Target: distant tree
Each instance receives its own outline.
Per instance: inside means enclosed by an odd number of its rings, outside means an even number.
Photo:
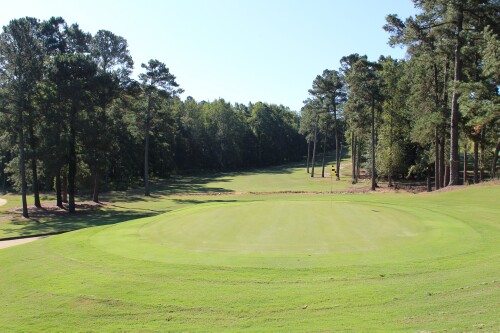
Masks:
[[[379,71],[381,68],[380,64],[368,61],[366,57],[360,57],[352,66],[346,76],[346,80],[349,86],[349,94],[348,98],[355,101],[355,105],[362,106],[364,109],[369,108],[370,112],[371,141],[371,189],[374,190],[377,186],[377,175],[375,153],[376,140],[375,127],[375,113],[378,103],[380,103],[382,99],[380,88],[381,84]]]
[[[81,113],[90,107],[87,103],[91,100],[92,90],[95,86],[95,76],[97,72],[97,67],[90,57],[78,53],[76,54],[66,54],[54,57],[54,66],[52,75],[55,82],[59,84],[58,89],[66,103],[69,116],[68,122],[69,140],[68,155],[69,153],[68,176],[68,187],[69,205],[68,209],[70,213],[75,213],[75,207],[76,182],[77,168],[77,132],[82,130],[84,125],[80,122],[83,116]]]
[[[93,202],[99,202],[100,175],[104,173],[108,164],[108,158],[113,142],[110,136],[109,126],[111,126],[111,122],[107,110],[109,106],[118,95],[120,91],[129,81],[129,75],[133,67],[133,61],[129,53],[127,41],[123,37],[118,36],[107,30],[99,30],[92,39],[90,45],[90,50],[92,58],[97,65],[96,96],[95,96],[98,107],[93,107],[89,113],[89,134],[87,137],[89,162],[93,184]]]
[[[342,75],[338,71],[332,70],[324,70],[321,76],[319,74],[313,82],[312,88],[308,92],[315,97],[323,99],[326,106],[332,112],[333,118],[333,125],[335,142],[336,160],[336,166],[337,174],[336,179],[340,181],[340,164],[341,160],[340,143],[341,139],[338,121],[339,116],[339,112],[345,100],[344,84]]]
[[[139,76],[143,93],[146,99],[147,104],[145,112],[144,129],[144,140],[145,144],[144,155],[144,178],[145,196],[150,196],[149,177],[149,153],[150,137],[151,121],[154,111],[158,109],[162,98],[166,98],[167,99],[182,93],[184,91],[177,86],[179,86],[175,80],[176,78],[170,71],[165,64],[157,60],[151,59],[146,66],[146,63],[140,66],[146,70],[146,73],[141,73]]]

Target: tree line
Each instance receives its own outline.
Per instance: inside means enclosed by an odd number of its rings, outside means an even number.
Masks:
[[[481,181],[487,176],[496,177],[498,156],[500,147],[499,125],[500,111],[498,90],[500,83],[499,1],[472,0],[412,0],[418,14],[403,20],[396,15],[387,15],[384,28],[389,34],[389,45],[407,47],[407,59],[395,59],[383,56],[372,62],[366,55],[352,54],[341,58],[339,70],[326,70],[315,78],[309,92],[311,96],[301,110],[301,129],[309,142],[308,167],[312,148],[312,167],[311,174],[313,178],[317,141],[333,135],[337,154],[336,170],[341,170],[339,153],[342,149],[342,138],[349,142],[352,166],[352,183],[356,183],[360,175],[360,165],[367,168],[371,181],[371,189],[375,189],[380,178],[386,178],[390,187],[398,179],[427,179],[428,189]],[[469,179],[468,158],[472,154],[472,179]],[[464,155],[460,159],[460,147]]]
[[[27,198],[29,188],[36,207],[41,207],[40,192],[55,190],[57,207],[67,202],[69,213],[75,212],[75,195],[88,192],[96,203],[102,190],[125,189],[143,182],[145,195],[150,195],[149,176],[165,178],[176,172],[230,170],[273,165],[299,159],[305,142],[299,131],[300,116],[285,106],[262,103],[232,104],[220,99],[210,102],[198,101],[188,96],[184,102],[178,97],[183,91],[165,63],[155,59],[141,65],[143,71],[136,80],[131,77],[134,64],[126,39],[106,30],[100,30],[94,35],[84,31],[76,24],[68,24],[62,17],[53,17],[44,21],[30,17],[11,20],[0,35],[0,175],[4,192],[9,186],[22,193],[23,216],[28,217]]]
[[[150,176],[163,178],[177,172],[219,171],[273,165],[300,159],[307,150],[307,171],[314,178],[320,156],[322,160],[321,176],[325,176],[325,156],[328,151],[335,151],[336,180],[340,179],[342,153],[350,150],[352,183],[358,182],[362,168],[368,172],[373,190],[380,179],[387,179],[389,186],[402,179],[427,179],[428,188],[438,188],[496,177],[498,155],[500,146],[498,121],[500,117],[498,88],[500,84],[499,29],[499,2],[490,0],[412,0],[418,14],[403,20],[396,15],[387,15],[385,28],[389,35],[389,45],[406,47],[407,55],[404,60],[381,56],[375,61],[356,53],[341,57],[339,69],[326,69],[313,80],[309,95],[299,115],[285,106],[262,103],[232,104],[220,99],[210,102],[178,97],[183,91],[165,63],[152,59],[141,66],[143,71],[136,80],[131,77],[134,64],[125,38],[102,29],[93,35],[57,16],[44,21],[29,17],[12,20],[0,35],[0,175],[3,189],[10,187],[22,192],[23,215],[28,216],[26,198],[29,188],[36,207],[41,207],[39,192],[55,190],[57,206],[67,202],[69,211],[75,212],[75,194],[89,194],[98,203],[101,191],[143,185],[145,195],[150,195],[149,180]],[[471,158],[473,167],[467,170]]]

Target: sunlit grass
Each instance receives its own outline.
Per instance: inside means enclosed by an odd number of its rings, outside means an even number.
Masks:
[[[123,223],[85,229],[0,251],[0,309],[0,331],[271,331],[374,331],[395,332],[443,331],[492,332],[500,330],[498,307],[500,273],[498,245],[500,240],[499,186],[479,186],[451,192],[413,195],[409,194],[319,195],[303,194],[199,196],[192,197],[154,198],[151,209],[159,210],[169,205],[181,205],[171,212]],[[148,207],[149,203],[135,202],[136,209]]]

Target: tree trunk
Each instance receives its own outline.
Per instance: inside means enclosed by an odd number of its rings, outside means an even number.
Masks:
[[[483,128],[481,128],[481,143],[479,146],[480,150],[480,154],[479,163],[480,161],[479,168],[479,180],[481,183],[484,179],[484,165],[485,167],[484,158],[484,142],[486,134],[486,126],[483,126]],[[495,178],[494,174],[490,177]]]
[[[322,178],[324,178],[325,170],[325,157],[326,153],[327,137],[327,131],[325,131],[325,136],[323,144],[323,148],[322,165]]]
[[[430,165],[428,165],[427,168],[427,183],[426,181],[427,188],[427,192],[431,192],[432,191],[431,176]]]
[[[307,162],[307,171],[308,175],[310,173],[309,169],[310,165],[310,161],[311,147],[311,140],[308,140],[308,145]]]
[[[335,144],[336,169],[337,173],[336,180],[339,181],[340,179],[340,164],[341,154],[339,144],[338,126],[337,123],[337,110],[335,100],[333,102],[334,128],[335,142]]]
[[[467,171],[467,145],[468,144],[464,143],[464,152],[463,157],[464,161],[463,170],[463,183],[465,186],[468,182]]]
[[[314,177],[315,165],[316,150],[317,136],[317,131],[319,116],[316,116],[316,120],[314,130],[314,142],[313,147],[312,162],[311,173],[311,177]]]
[[[500,149],[500,141],[499,141],[496,146],[495,152],[493,158],[491,170],[491,179],[495,179],[496,177],[496,173],[498,156]]]
[[[450,138],[450,185],[459,185],[459,124],[460,116],[458,100],[460,94],[458,85],[461,80],[462,66],[461,50],[462,46],[462,39],[461,35],[463,22],[463,8],[458,4],[457,13],[457,17],[455,31],[456,38],[455,57],[455,68],[452,101],[451,123]]]
[[[376,180],[377,176],[376,171],[375,148],[375,102],[374,97],[372,97],[371,114],[371,170],[371,190],[373,191],[376,189],[377,185]]]
[[[4,171],[5,166],[3,157],[1,160],[0,171],[2,174],[2,193],[5,194],[7,193],[6,186],[6,175]]]
[[[446,150],[446,130],[443,129],[441,138],[440,143],[440,154],[439,161],[440,159],[439,166],[440,169],[439,174],[439,178],[441,186],[439,187],[444,188],[448,184],[445,179],[447,178],[445,177],[446,171],[446,160],[445,156]]]
[[[94,183],[93,198],[93,202],[98,203],[99,203],[99,174],[96,170],[94,176]]]
[[[393,187],[392,177],[393,169],[393,119],[392,108],[393,107],[389,108],[390,118],[389,129],[390,127],[389,139],[390,137],[389,146],[389,157],[388,176],[387,174],[388,182],[388,187]]]
[[[70,118],[70,126],[69,130],[70,134],[69,143],[69,154],[68,177],[68,189],[69,203],[68,207],[69,213],[75,213],[76,209],[75,208],[76,179],[76,163],[77,165],[76,156],[76,128],[75,130],[76,122],[76,105],[73,105],[72,108]],[[73,101],[73,104],[77,102]]]
[[[358,141],[357,151],[356,168],[356,181],[357,183],[360,177],[360,165],[362,150],[362,142],[359,138]]]
[[[62,193],[61,186],[62,188],[61,181],[61,175],[60,168],[57,172],[55,179],[56,191],[56,203],[57,207],[64,208],[63,205]]]
[[[64,203],[68,203],[68,182],[67,173],[64,173],[62,177],[62,202]]]
[[[353,132],[351,132],[351,150],[352,174],[352,184],[356,184],[356,151],[357,145],[355,136]]]
[[[148,102],[146,115],[145,134],[145,144],[144,167],[144,180],[145,192],[145,196],[150,196],[149,179],[149,171],[148,167],[149,163],[149,155],[150,123],[150,113],[151,101],[151,97],[149,94],[148,98]]]
[[[29,218],[28,210],[27,205],[27,186],[26,179],[25,158],[24,135],[24,123],[22,111],[21,109],[18,113],[19,149],[19,165],[21,180],[22,204],[22,217]]]
[[[439,133],[437,125],[435,128],[435,188],[436,190],[440,189],[440,175],[439,156]]]
[[[445,167],[445,184],[450,184],[450,167],[451,166],[447,165]]]
[[[474,154],[473,175],[473,180],[476,185],[479,181],[478,166],[479,159],[478,161],[478,150],[479,144],[477,140],[478,139],[475,139],[473,145]]]
[[[440,187],[443,188],[449,184],[445,180],[445,176],[446,162],[445,158],[446,146],[446,140],[447,132],[446,123],[443,123],[441,130],[440,149],[439,166],[440,170],[439,173]],[[443,116],[446,120],[449,116],[448,111],[449,111],[448,104],[448,76],[450,64],[448,57],[446,57],[444,66],[443,75],[443,85],[442,92],[443,90],[442,103]]]
[[[32,182],[32,189],[34,197],[34,206],[41,209],[41,205],[39,191],[39,183],[37,170],[36,155],[35,150],[36,152],[36,146],[32,122],[30,119],[29,126],[29,137],[31,156]]]

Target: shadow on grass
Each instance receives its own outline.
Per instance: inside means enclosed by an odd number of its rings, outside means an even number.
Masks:
[[[135,219],[157,215],[161,213],[168,212],[169,210],[160,211],[150,210],[127,210],[120,207],[120,210],[113,209],[111,205],[109,206],[94,206],[90,208],[78,210],[74,215],[70,215],[63,211],[53,212],[49,214],[33,214],[31,219],[17,218],[9,223],[12,227],[5,227],[1,229],[7,235],[20,237],[45,234],[56,232],[70,231],[85,228],[97,226],[109,225]]]
[[[190,204],[194,205],[208,203],[215,203],[213,202],[220,203],[228,203],[237,202],[240,200],[229,199],[231,200],[213,199],[202,200],[192,199],[173,199],[174,202],[180,204]]]
[[[217,183],[217,185],[224,184],[230,184],[235,177],[244,176],[252,176],[262,174],[292,174],[296,169],[305,167],[304,162],[295,162],[279,166],[271,167],[264,169],[252,169],[243,171],[231,172],[222,172],[210,174],[206,174],[197,176],[175,176],[166,180],[156,180],[151,181],[151,189],[152,193],[159,195],[194,194],[227,193],[231,193],[235,191],[227,187],[218,187],[210,186],[210,184]],[[143,188],[127,191],[127,194],[119,197],[113,197],[113,201],[145,201],[143,194]]]

